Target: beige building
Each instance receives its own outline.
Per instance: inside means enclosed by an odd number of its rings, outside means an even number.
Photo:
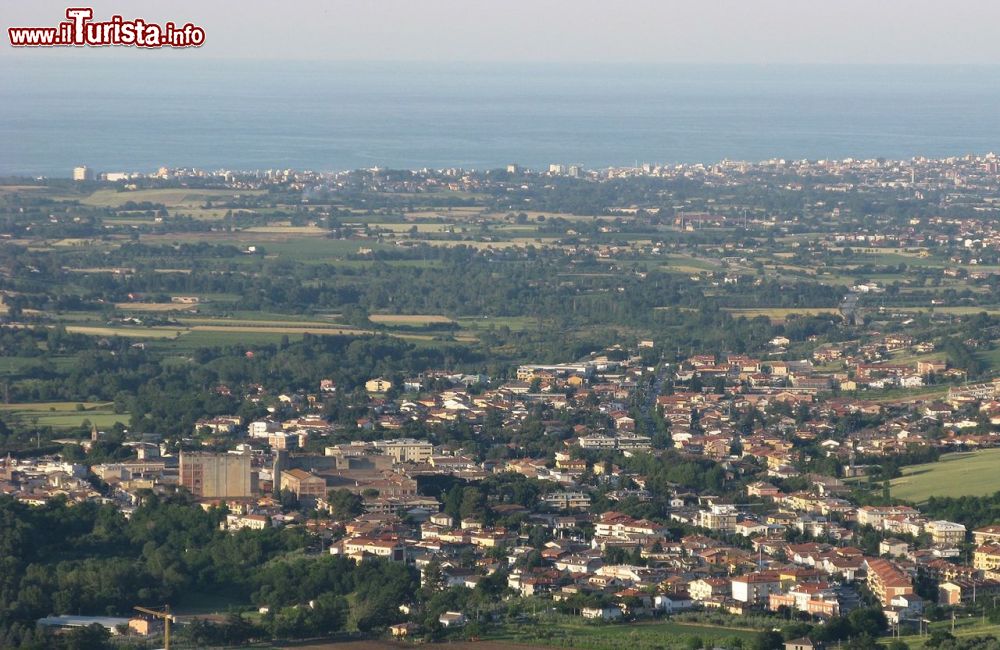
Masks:
[[[965,541],[966,535],[966,527],[961,524],[940,520],[928,522],[925,526],[925,531],[931,536],[933,544],[942,545],[952,545],[959,544]]]
[[[767,603],[771,593],[780,593],[781,585],[779,577],[775,574],[757,572],[733,578],[731,584],[731,594],[733,599],[741,602],[758,604]]]
[[[383,393],[389,391],[392,387],[391,381],[383,378],[376,378],[367,381],[365,384],[366,391],[370,393]]]
[[[399,540],[395,538],[380,538],[356,537],[343,541],[343,554],[359,562],[366,556],[374,556],[396,562],[406,562],[406,546]],[[331,548],[331,553],[335,552]]]
[[[975,544],[980,545],[991,543],[1000,543],[1000,525],[992,525],[976,529],[973,532],[973,536]]]
[[[708,600],[717,597],[729,596],[731,592],[731,584],[729,580],[724,578],[702,578],[691,582],[688,586],[689,593],[692,599],[699,602]]]
[[[713,504],[709,510],[700,510],[698,516],[698,525],[705,528],[726,533],[734,533],[736,528],[737,512],[733,506],[724,504]]]
[[[913,594],[914,590],[911,577],[888,560],[880,559],[867,559],[868,571],[867,584],[869,589],[885,607],[889,606],[891,600],[896,596]]]
[[[378,441],[374,442],[374,447],[380,450],[386,455],[391,456],[397,463],[410,462],[414,463],[427,462],[431,457],[433,450],[433,445],[429,442],[420,440],[403,438],[405,439],[399,439]]]
[[[326,481],[322,478],[302,469],[293,469],[280,472],[280,489],[294,493],[297,499],[316,499],[325,497],[327,492]]]
[[[250,497],[252,493],[250,456],[246,454],[238,454],[191,452],[182,452],[180,456],[180,484],[195,496],[202,498],[213,498]]]
[[[983,571],[994,571],[1000,568],[1000,544],[993,542],[989,542],[976,548],[974,554],[974,568]]]

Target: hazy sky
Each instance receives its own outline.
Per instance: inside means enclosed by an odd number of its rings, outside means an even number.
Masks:
[[[6,42],[6,26],[56,24],[67,6],[94,6],[96,19],[115,13],[157,21],[193,22],[206,28],[207,43],[200,51],[172,55],[220,58],[344,61],[458,61],[720,63],[1000,63],[1000,40],[995,36],[1000,19],[1000,2],[987,0],[494,0],[91,0],[0,0],[0,21]],[[65,49],[16,51],[5,42],[0,58],[78,55]],[[135,56],[127,47],[88,56]],[[157,57],[165,52],[143,53]]]

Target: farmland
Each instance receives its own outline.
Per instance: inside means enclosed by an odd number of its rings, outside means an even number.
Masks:
[[[110,403],[43,402],[44,403],[0,404],[0,411],[11,415],[17,420],[33,426],[48,427],[55,429],[66,429],[79,427],[85,422],[103,428],[109,427],[118,422],[127,424],[130,416],[126,413],[115,413]]]
[[[175,303],[171,302],[167,303],[148,303],[133,302],[129,303],[116,303],[115,307],[120,310],[124,311],[143,312],[159,312],[182,311],[189,311],[197,309],[198,305],[192,304]]]
[[[444,324],[454,323],[455,321],[445,316],[439,315],[416,315],[394,314],[371,314],[368,319],[374,323],[393,325],[415,325],[419,326],[423,325]]]
[[[790,317],[803,316],[836,315],[840,312],[835,308],[750,308],[748,309],[727,309],[727,311],[735,317],[739,317],[754,318],[762,316],[766,317],[774,321],[783,321]]]
[[[945,454],[938,462],[905,467],[902,471],[903,475],[893,480],[891,485],[892,496],[917,503],[924,502],[929,496],[953,497],[990,495],[1000,490],[1000,449],[990,449],[974,452]]]
[[[552,619],[532,625],[509,624],[496,633],[488,635],[489,640],[532,646],[565,647],[598,650],[628,647],[641,650],[684,648],[693,647],[694,639],[701,639],[703,643],[739,639],[745,643],[757,636],[757,631],[744,628],[733,628],[668,621],[661,621],[630,625],[601,625],[563,616],[557,616]]]
[[[944,630],[960,639],[965,639],[971,637],[991,635],[995,636],[1000,635],[1000,625],[988,621],[984,622],[978,617],[966,615],[955,618],[954,631],[950,620],[934,622],[927,627],[931,630]],[[922,635],[918,634],[903,635],[899,638],[912,650],[921,650],[930,646],[926,643],[931,639],[928,633]],[[882,640],[887,642],[888,638]]]

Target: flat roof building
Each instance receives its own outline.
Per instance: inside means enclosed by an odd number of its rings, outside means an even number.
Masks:
[[[209,453],[201,452],[182,452],[180,456],[180,484],[196,497],[207,498],[248,497],[252,496],[250,454]]]

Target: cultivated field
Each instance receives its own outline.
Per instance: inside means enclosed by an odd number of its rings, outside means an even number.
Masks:
[[[112,189],[101,189],[86,197],[79,200],[81,204],[99,207],[117,207],[131,201],[137,203],[147,202],[163,204],[172,208],[196,208],[200,206],[206,201],[217,201],[231,199],[237,196],[257,195],[263,193],[259,191],[241,191],[202,189],[197,190],[183,189],[146,189],[130,191],[119,191]]]
[[[369,319],[372,323],[392,325],[403,325],[420,326],[438,324],[449,324],[454,322],[452,319],[442,315],[436,315],[430,314],[426,315],[392,314],[370,314]]]
[[[275,234],[302,235],[310,236],[317,235],[325,235],[327,231],[316,226],[294,226],[286,224],[282,225],[256,226],[243,229],[242,232],[251,233]]]
[[[66,325],[66,332],[98,336],[116,336],[138,338],[169,338],[178,336],[183,330],[172,328],[134,328],[78,325]]]
[[[802,316],[835,315],[839,314],[838,309],[834,308],[749,308],[745,309],[724,309],[734,317],[738,317],[742,316],[751,319],[761,316],[767,317],[773,321],[782,321],[791,316]]]
[[[947,454],[938,462],[906,467],[902,469],[903,476],[891,481],[891,492],[894,497],[918,503],[924,502],[931,496],[953,497],[990,495],[1000,490],[1000,449],[990,449],[975,452]]]
[[[955,622],[955,628],[952,633],[951,620],[940,621],[930,624],[930,629],[942,629],[954,634],[957,638],[965,638],[977,636],[1000,636],[1000,626],[989,622],[983,622],[978,616],[960,615]],[[907,636],[901,636],[900,639],[912,650],[919,650],[929,646],[925,644],[930,638],[928,634],[923,635],[914,634]],[[891,640],[888,636],[880,640],[887,643]]]
[[[560,617],[558,621],[542,621],[535,625],[511,625],[498,633],[489,635],[489,639],[514,644],[523,644],[534,647],[541,646],[584,648],[599,650],[629,647],[634,650],[651,650],[655,648],[690,648],[695,637],[714,646],[711,642],[739,638],[745,643],[751,640],[759,633],[753,630],[661,621],[623,625],[592,624],[580,619]]]
[[[138,312],[156,312],[187,311],[196,309],[200,306],[196,304],[175,303],[171,302],[167,303],[137,303],[130,302],[126,303],[116,303],[115,307],[120,310]]]
[[[993,315],[1000,314],[1000,306],[990,305],[985,305],[981,306],[938,306],[916,307],[908,307],[892,308],[892,311],[907,312],[930,312],[942,314],[963,315],[972,315],[984,312]]]
[[[79,427],[86,421],[100,428],[107,428],[118,422],[129,424],[129,413],[114,413],[111,403],[44,402],[42,403],[24,403],[0,404],[0,410],[12,415],[23,423],[41,427],[47,426],[56,429],[67,429]]]

